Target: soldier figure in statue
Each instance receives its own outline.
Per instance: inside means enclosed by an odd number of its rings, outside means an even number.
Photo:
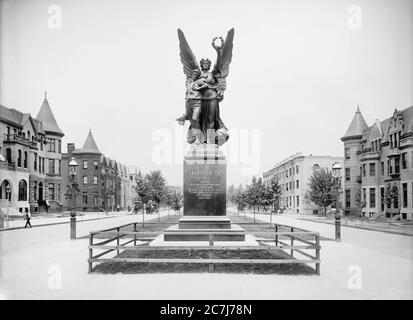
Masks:
[[[184,72],[187,78],[186,83],[186,99],[185,114],[177,120],[182,126],[186,120],[190,120],[190,126],[188,130],[187,142],[199,144],[204,143],[217,145],[221,145],[227,141],[229,137],[228,130],[221,119],[219,110],[219,104],[223,99],[223,94],[226,88],[226,78],[229,72],[229,65],[232,59],[232,53],[234,33],[234,28],[229,31],[225,40],[219,36],[220,46],[215,43],[218,38],[212,39],[212,45],[217,53],[217,59],[212,71],[210,71],[211,63],[210,59],[203,59],[198,63],[188,44],[182,31],[178,28],[178,33],[180,52],[180,56]]]

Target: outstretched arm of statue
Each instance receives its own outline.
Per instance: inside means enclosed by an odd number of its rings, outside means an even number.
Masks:
[[[220,69],[218,69],[222,62],[222,49],[224,42],[222,37],[219,37],[221,44],[220,45],[216,45],[215,42],[218,38],[216,36],[212,41],[212,46],[216,51],[217,53],[217,57],[216,62],[214,67],[214,71],[218,71]]]

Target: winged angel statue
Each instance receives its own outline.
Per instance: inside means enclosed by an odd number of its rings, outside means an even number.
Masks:
[[[222,37],[212,39],[212,45],[217,53],[217,59],[212,71],[210,71],[211,63],[210,59],[203,59],[198,63],[182,31],[178,29],[180,56],[186,78],[186,99],[185,112],[183,116],[177,119],[178,123],[184,126],[185,120],[189,120],[190,124],[187,136],[187,142],[191,144],[194,143],[198,144],[203,143],[221,145],[227,141],[229,137],[228,130],[221,119],[219,110],[219,104],[223,99],[223,94],[226,88],[226,78],[229,72],[229,66],[232,59],[232,55],[234,32],[234,28],[228,31],[225,41]],[[219,38],[220,44],[215,43]]]

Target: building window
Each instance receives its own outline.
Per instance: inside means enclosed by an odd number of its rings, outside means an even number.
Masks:
[[[350,190],[345,190],[345,204],[346,208],[350,208],[351,207],[351,203]]]
[[[406,157],[407,153],[402,153],[402,169],[407,169],[407,161]]]
[[[83,163],[83,169],[87,169],[88,165],[87,160],[84,160]]]
[[[403,208],[407,208],[408,204],[408,198],[407,183],[403,183],[402,185],[403,199],[402,198],[403,204]]]
[[[18,201],[27,201],[27,182],[24,180],[20,180],[19,184],[18,197]]]
[[[18,150],[18,167],[21,167],[22,158],[22,154],[21,150]]]
[[[350,160],[350,148],[345,148],[345,160]]]
[[[96,186],[98,183],[98,178],[99,177],[95,176],[93,178],[93,182]]]
[[[58,174],[61,175],[61,160],[58,160]]]
[[[98,205],[99,203],[99,199],[97,195],[94,195],[94,205]]]
[[[97,168],[98,170],[98,162],[97,161],[93,161],[95,162],[93,163],[96,170]]]
[[[83,176],[83,183],[85,186],[88,182],[88,180],[87,176]]]
[[[88,203],[88,199],[87,194],[83,194],[83,204],[87,205]]]
[[[56,140],[54,139],[50,139],[48,145],[48,152],[55,152],[56,150]]]
[[[58,153],[61,153],[61,141],[59,140],[57,140],[58,148]]]
[[[369,191],[370,208],[375,208],[375,188],[370,188]]]
[[[49,183],[48,188],[48,200],[55,200],[55,194],[54,185],[53,183]]]
[[[366,198],[367,200],[366,195],[366,188],[363,188],[363,202],[366,203]]]
[[[12,153],[10,148],[6,148],[6,159],[8,163],[12,163]]]
[[[296,180],[296,188],[299,189],[299,180]]]
[[[296,174],[300,173],[299,172],[299,167],[300,166],[296,165]]]
[[[395,166],[394,170],[396,174],[399,173],[400,173],[400,159],[401,158],[397,157],[395,159],[394,157]]]
[[[383,161],[381,161],[381,176],[384,176],[385,169],[384,166],[385,166]]]
[[[376,172],[375,163],[370,163],[369,166],[369,175],[370,177],[374,177],[376,174]]]
[[[398,204],[399,200],[398,193],[397,187],[395,188],[396,190],[394,191],[397,191],[396,194],[396,195],[393,200],[393,207],[396,209],[400,208],[399,207],[399,202]]]
[[[28,166],[28,154],[26,150],[24,153],[24,158],[23,165],[24,163],[24,168],[27,168]]]
[[[35,172],[37,169],[37,153],[34,153],[34,161],[33,165]]]
[[[384,187],[381,187],[381,210],[382,212],[386,209],[385,208],[384,194],[385,190]]]
[[[346,181],[350,181],[351,180],[350,175],[350,168],[345,168],[345,179]]]
[[[363,177],[366,177],[366,164],[363,164],[362,167]]]
[[[298,208],[299,206],[299,197],[297,194],[296,205]]]
[[[55,174],[55,160],[53,159],[49,159],[49,174],[51,175]]]

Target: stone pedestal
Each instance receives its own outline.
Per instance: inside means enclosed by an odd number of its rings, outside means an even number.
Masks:
[[[184,159],[184,207],[183,216],[226,216],[226,161],[222,151],[213,145],[202,144],[200,145],[191,145]]]
[[[208,241],[210,233],[214,235],[214,241],[245,241],[245,231],[241,227],[231,224],[231,220],[226,215],[226,160],[221,150],[216,145],[200,144],[191,144],[184,158],[184,201],[183,216],[180,220],[178,225],[172,226],[166,229],[164,233],[164,241]]]

